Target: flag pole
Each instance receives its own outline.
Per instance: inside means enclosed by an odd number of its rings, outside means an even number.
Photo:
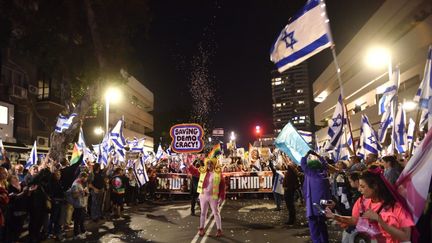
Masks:
[[[413,136],[412,141],[410,145],[409,150],[408,159],[411,158],[414,146],[414,144],[417,138],[417,134],[416,130],[419,125],[418,125],[420,121],[420,112],[421,110],[418,106],[416,117],[415,124],[414,122]]]
[[[354,144],[354,139],[351,126],[351,122],[350,115],[349,115],[346,103],[344,101],[345,98],[343,90],[341,75],[341,70],[337,60],[334,41],[331,47],[331,48],[333,59],[333,61],[335,65],[337,76],[338,81],[340,89],[341,97],[342,95],[342,100],[346,116],[347,116],[347,120],[349,132],[353,141],[353,152],[355,156],[356,154],[356,150]]]

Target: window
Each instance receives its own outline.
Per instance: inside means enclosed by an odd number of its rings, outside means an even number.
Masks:
[[[303,93],[303,89],[297,89],[297,93],[299,94]]]
[[[4,124],[7,125],[8,123],[8,107],[0,105],[0,124]]]
[[[283,81],[275,81],[274,83],[273,81],[273,86],[275,86],[283,84]]]
[[[282,120],[279,118],[276,120],[279,122]]]
[[[300,100],[299,99],[298,104],[304,104],[305,103],[304,100]]]
[[[49,81],[45,79],[38,81],[38,99],[41,100],[48,99],[49,97]]]
[[[300,116],[300,119],[305,120],[305,116]]]
[[[275,104],[276,107],[281,107],[283,105],[280,103]]]

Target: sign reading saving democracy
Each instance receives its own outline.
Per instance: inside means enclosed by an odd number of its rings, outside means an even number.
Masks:
[[[203,150],[204,144],[203,137],[204,133],[202,127],[198,124],[178,124],[171,127],[170,131],[170,135],[172,139],[171,146],[174,152],[179,153],[184,153],[199,152]]]

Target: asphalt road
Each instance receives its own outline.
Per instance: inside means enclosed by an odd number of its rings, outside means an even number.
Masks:
[[[203,238],[196,235],[199,224],[199,207],[197,207],[197,216],[190,216],[189,201],[160,201],[153,203],[145,203],[125,210],[124,217],[118,220],[95,223],[87,220],[87,228],[93,233],[84,240],[76,241],[71,240],[72,231],[66,232],[69,237],[67,242],[105,242],[109,243],[126,242],[162,242],[173,243],[191,242],[195,243],[230,242],[310,242],[309,232],[304,215],[304,208],[298,204],[298,219],[296,225],[290,226],[283,224],[287,221],[288,213],[284,206],[281,211],[274,211],[275,206],[273,200],[257,199],[246,199],[232,200],[228,199],[223,203],[221,213],[224,236],[219,238],[214,237],[216,231],[216,227],[213,217],[209,217],[206,223],[206,234]],[[329,234],[334,238],[331,242],[340,242],[340,230],[330,226]]]

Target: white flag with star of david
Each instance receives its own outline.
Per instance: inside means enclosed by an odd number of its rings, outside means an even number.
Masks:
[[[326,14],[325,3],[321,0],[309,0],[296,14],[289,19],[288,23],[277,38],[270,51],[270,60],[276,64],[279,72],[283,72],[293,66],[297,65],[307,59],[324,49],[332,45],[331,37],[328,23],[329,21]]]
[[[141,159],[135,160],[135,163],[133,164],[134,172],[136,178],[139,186],[141,187],[142,186],[149,181],[149,180],[144,163],[142,157],[139,158]]]

